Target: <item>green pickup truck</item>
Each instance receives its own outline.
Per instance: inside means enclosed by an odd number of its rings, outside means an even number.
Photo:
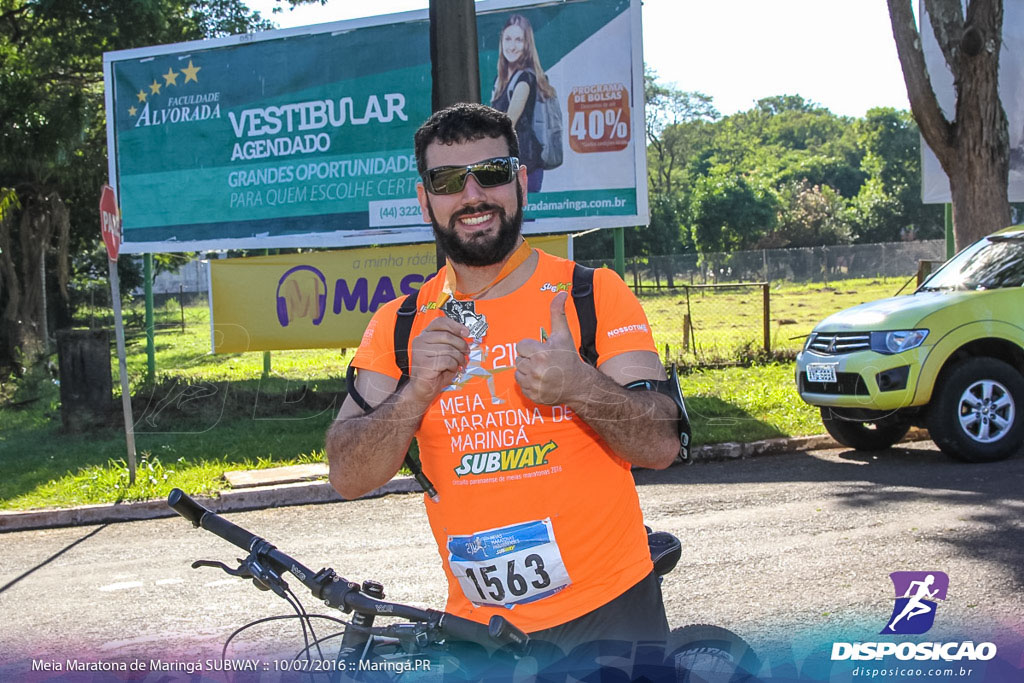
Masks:
[[[987,462],[1007,458],[1024,448],[1024,225],[1003,229],[970,245],[936,271],[914,293],[863,304],[831,315],[814,328],[797,358],[796,377],[799,394],[805,402],[820,408],[825,430],[843,445],[860,450],[884,450],[901,439],[912,425],[926,427],[933,441],[951,457],[971,462]]]

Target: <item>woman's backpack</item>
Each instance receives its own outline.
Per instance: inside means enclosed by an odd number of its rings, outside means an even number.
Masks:
[[[562,115],[557,96],[546,98],[538,87],[533,114],[532,128],[541,146],[541,167],[545,170],[553,169],[561,165],[563,161],[562,136],[563,128]],[[525,71],[534,74],[533,69],[517,70],[510,79],[506,92],[509,100],[521,74]]]

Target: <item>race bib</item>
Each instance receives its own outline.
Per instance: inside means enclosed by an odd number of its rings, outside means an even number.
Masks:
[[[570,585],[571,581],[566,570],[548,518],[480,532],[465,536],[448,536],[449,564],[466,597],[474,604],[502,606],[507,608],[545,598]]]

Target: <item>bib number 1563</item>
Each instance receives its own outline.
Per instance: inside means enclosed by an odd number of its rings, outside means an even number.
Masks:
[[[511,606],[540,599],[560,590],[570,583],[557,545],[551,533],[550,519],[495,529],[466,536],[449,537],[450,566],[466,597],[475,604]]]

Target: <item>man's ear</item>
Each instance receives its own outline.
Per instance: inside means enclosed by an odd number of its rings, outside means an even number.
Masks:
[[[522,190],[522,206],[524,209],[527,205],[528,186],[527,173],[528,169],[524,165],[520,165],[517,174],[519,183]]]
[[[431,223],[431,219],[429,211],[429,201],[425,187],[422,181],[418,181],[416,185],[417,196],[420,206],[422,219],[424,223]]]

